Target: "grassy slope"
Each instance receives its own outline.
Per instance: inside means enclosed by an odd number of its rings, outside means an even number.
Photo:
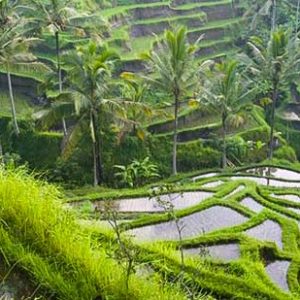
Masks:
[[[157,271],[157,276],[144,278],[132,277],[130,283],[129,298],[125,296],[126,292],[122,268],[112,259],[108,259],[106,252],[114,249],[115,238],[107,228],[95,225],[79,225],[73,213],[67,211],[61,206],[60,195],[54,187],[36,181],[22,171],[0,171],[0,217],[2,221],[0,229],[1,245],[1,252],[11,264],[19,260],[18,266],[25,270],[36,283],[41,285],[44,294],[53,293],[62,299],[93,299],[97,296],[108,296],[112,299],[185,299],[184,295],[179,291],[177,285],[161,287],[157,280],[160,280],[158,274],[165,274],[166,278],[172,278],[180,273],[180,259],[176,248],[179,244],[175,242],[138,243],[134,246],[139,250],[137,265],[145,264]],[[289,202],[283,202],[276,197],[271,197],[270,193],[300,193],[294,189],[277,189],[257,186],[254,182],[242,179],[235,181],[229,181],[221,187],[209,189],[215,194],[198,205],[177,212],[177,216],[181,217],[217,205],[222,205],[233,209],[249,218],[247,222],[235,227],[215,231],[184,241],[184,247],[188,248],[196,246],[238,242],[241,249],[241,259],[226,264],[206,258],[186,258],[183,279],[184,285],[203,290],[218,298],[257,299],[299,299],[297,275],[300,264],[297,242],[299,230],[295,220],[300,220],[300,215],[288,210]],[[281,291],[269,278],[265,272],[262,258],[259,253],[264,249],[268,249],[277,259],[288,260],[292,262],[289,269],[288,282],[293,295]],[[257,225],[270,218],[279,223],[283,231],[283,249],[279,249],[274,243],[259,241],[249,237],[242,232]],[[126,229],[168,220],[167,214],[141,216],[136,220],[126,224]],[[256,214],[238,203],[246,196],[250,196],[266,208],[260,213]],[[201,189],[201,183],[185,185],[185,189]],[[223,199],[241,184],[245,186],[243,190]],[[217,180],[225,177],[216,177],[202,181]],[[300,207],[300,204],[292,203],[293,207]]]
[[[159,282],[159,277],[147,278],[132,276],[130,282],[129,290],[127,291],[124,285],[124,274],[120,265],[113,259],[107,257],[107,251],[111,251],[108,244],[100,243],[92,239],[91,232],[86,232],[79,227],[73,214],[65,210],[60,203],[58,191],[53,187],[37,181],[25,174],[22,169],[10,171],[0,169],[0,223],[1,255],[12,264],[16,262],[20,268],[24,269],[39,286],[45,291],[45,295],[56,295],[57,299],[87,300],[94,299],[98,297],[108,299],[185,299],[184,295],[173,286],[171,290],[169,285],[162,287]]]

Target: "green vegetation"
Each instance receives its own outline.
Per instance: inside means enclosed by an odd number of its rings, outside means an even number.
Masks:
[[[300,299],[299,281],[300,167],[300,86],[299,33],[300,1],[165,0],[84,0],[69,1],[47,0],[0,0],[0,299],[85,299],[89,300],[158,299],[266,299]]]

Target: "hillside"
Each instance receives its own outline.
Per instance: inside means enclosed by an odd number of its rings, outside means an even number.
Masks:
[[[300,299],[300,5],[300,0],[234,0],[0,0],[0,300],[295,300]]]

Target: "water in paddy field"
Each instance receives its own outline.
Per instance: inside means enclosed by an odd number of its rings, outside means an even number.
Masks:
[[[281,250],[283,246],[282,241],[282,232],[281,228],[279,224],[275,222],[270,220],[267,220],[262,223],[256,226],[245,231],[245,233],[251,237],[255,238],[259,240],[266,241],[275,242],[277,246],[278,246]]]
[[[207,232],[232,226],[240,224],[248,220],[247,218],[235,211],[229,208],[220,206],[214,206],[200,212],[189,215],[180,219],[180,224],[182,227],[182,234],[183,238],[195,237]],[[175,221],[170,221],[166,222],[152,225],[148,225],[140,228],[133,229],[127,232],[131,235],[136,236],[137,239],[142,240],[178,240],[178,233],[176,227]]]
[[[274,282],[280,287],[284,290],[288,291],[289,289],[288,285],[287,278],[288,269],[290,265],[290,261],[280,261],[278,260],[266,266],[266,270],[267,274],[271,277],[272,281]]]
[[[244,198],[240,203],[242,205],[246,207],[254,212],[259,213],[264,209],[264,206],[257,202],[257,201],[250,197],[246,197],[248,198]]]
[[[269,179],[260,177],[244,176],[234,176],[229,178],[232,180],[243,180],[241,179],[253,181],[258,184],[261,185],[279,187],[289,187],[300,188],[300,181],[298,182],[285,181],[277,179]]]
[[[273,177],[279,179],[291,180],[296,181],[300,181],[300,173],[293,171],[280,168],[264,167],[257,167],[259,168],[254,168],[246,170],[245,172],[264,177]]]
[[[95,210],[101,211],[105,209],[105,205],[109,203],[109,207],[114,210],[120,212],[162,212],[165,210],[157,202],[156,198],[143,197],[143,198],[113,200],[109,202],[107,201],[97,201],[93,203]],[[213,195],[214,194],[210,192],[206,192],[198,191],[199,192],[194,192],[174,193],[170,195],[161,195],[160,199],[164,201],[170,201],[174,204],[174,209],[182,209],[196,205],[200,203]]]
[[[185,254],[194,256],[197,255],[206,255],[214,259],[219,259],[227,262],[230,261],[237,259],[240,257],[240,249],[238,244],[237,243],[234,243],[230,244],[224,244],[194,248],[188,249],[184,249]]]
[[[300,203],[300,197],[298,195],[288,194],[280,195],[274,194],[270,194],[271,197],[279,198],[284,200],[288,200],[292,202]]]
[[[300,208],[295,208],[291,207],[287,209],[289,209],[289,210],[294,212],[300,215]]]
[[[235,194],[243,190],[245,187],[244,185],[241,185],[239,186],[233,190],[230,194],[226,195],[226,198],[229,198]]]
[[[214,173],[215,172],[211,173],[208,173],[196,176],[192,178],[192,182],[193,180],[194,182],[199,180],[207,178],[214,177],[217,175],[218,175],[218,173]]]
[[[201,186],[203,188],[213,188],[218,186],[224,183],[223,181],[217,180],[219,181],[214,181],[206,183]]]

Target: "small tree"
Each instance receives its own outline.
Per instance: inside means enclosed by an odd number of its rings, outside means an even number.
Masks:
[[[181,275],[183,275],[184,267],[185,263],[184,262],[183,237],[182,232],[185,226],[184,225],[180,219],[178,218],[176,213],[175,208],[173,201],[178,197],[182,197],[182,193],[176,194],[174,195],[175,188],[175,184],[164,184],[166,185],[159,186],[152,190],[152,194],[151,198],[154,198],[160,207],[162,207],[164,211],[168,214],[170,220],[172,220],[175,224],[178,236],[179,242],[178,248],[180,252],[181,264]],[[166,200],[161,195],[163,194],[167,196]]]
[[[25,10],[23,7],[23,15],[29,19],[32,29],[35,33],[43,30],[47,30],[54,35],[52,36],[55,38],[57,75],[58,79],[59,93],[63,93],[63,83],[61,59],[61,44],[60,37],[61,33],[67,31],[76,34],[86,35],[88,30],[95,32],[95,28],[96,26],[100,33],[105,27],[104,21],[98,16],[96,17],[92,14],[83,14],[78,11],[75,4],[68,0],[25,0],[28,4]],[[67,128],[64,116],[62,119],[63,130],[65,137],[67,134]]]
[[[111,227],[115,234],[116,238],[117,245],[117,249],[113,249],[113,253],[112,254],[113,258],[117,260],[124,270],[125,276],[125,286],[127,291],[129,290],[130,276],[135,273],[136,267],[137,257],[139,253],[139,249],[133,245],[131,239],[124,236],[122,232],[121,228],[118,222],[119,218],[117,210],[113,210],[110,201],[107,202],[104,208],[103,215],[104,219],[108,221]]]
[[[227,165],[227,143],[226,143],[228,131],[228,125],[236,127],[242,125],[245,121],[245,116],[244,112],[245,110],[251,102],[255,94],[256,88],[252,87],[250,81],[240,70],[238,62],[229,60],[221,63],[217,63],[211,71],[207,72],[201,89],[199,95],[199,100],[205,105],[209,106],[221,116],[221,124],[222,132],[221,130],[222,142],[222,162],[221,164],[224,169]]]
[[[141,161],[137,160],[133,160],[133,162],[127,166],[120,165],[116,165],[113,167],[119,171],[115,173],[115,176],[120,179],[124,183],[130,186],[130,187],[134,187],[139,186],[146,183],[148,181],[159,177],[157,164],[156,165],[151,162],[149,157],[147,157]]]
[[[195,86],[197,82],[196,76],[194,56],[199,40],[192,44],[188,43],[187,30],[183,27],[182,27],[175,31],[166,30],[165,32],[163,41],[158,41],[153,50],[148,54],[143,55],[143,58],[148,61],[148,65],[152,74],[146,78],[152,85],[157,87],[164,91],[173,98],[174,112],[173,148],[173,157],[172,161],[173,169],[173,175],[177,174],[177,146],[178,124],[178,115],[180,106],[180,102],[186,94],[193,92]]]
[[[22,72],[30,70],[36,72],[48,72],[49,69],[42,63],[37,61],[36,57],[30,53],[29,48],[36,40],[35,38],[27,38],[23,36],[23,31],[22,31],[24,24],[22,20],[14,23],[7,27],[0,29],[0,67],[6,72],[8,85],[11,108],[14,128],[16,134],[19,135],[20,131],[18,124],[13,89],[12,79],[11,74],[14,72]]]
[[[263,100],[270,115],[268,116],[270,128],[270,133],[268,158],[272,160],[274,149],[274,139],[275,117],[276,109],[279,105],[279,95],[282,88],[290,86],[296,79],[299,75],[299,64],[300,60],[299,45],[299,40],[290,38],[289,33],[281,29],[278,29],[272,33],[270,39],[266,45],[263,40],[257,37],[252,38],[248,45],[250,52],[248,55],[243,54],[239,56],[242,63],[244,63],[247,68],[249,76],[253,81],[256,86],[264,92],[265,96]]]

